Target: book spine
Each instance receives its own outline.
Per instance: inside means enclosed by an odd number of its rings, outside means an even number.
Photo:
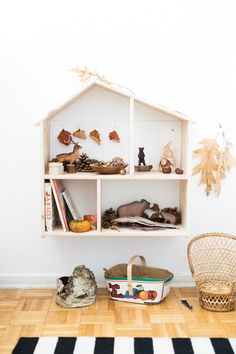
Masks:
[[[53,182],[55,181],[51,179],[50,181],[52,188],[54,196],[56,203],[59,216],[63,229],[63,231],[69,231],[69,229],[67,223],[64,218],[63,215],[63,210],[61,206],[60,199],[60,194],[58,195],[56,187],[56,183]]]
[[[51,232],[53,229],[53,207],[52,202],[53,204],[52,195],[52,191],[50,183],[47,183],[47,181],[44,185],[44,194],[45,212],[45,227],[46,231]]]

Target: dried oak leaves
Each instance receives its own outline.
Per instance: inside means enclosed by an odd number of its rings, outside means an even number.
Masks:
[[[213,190],[219,197],[221,189],[221,183],[222,179],[226,178],[226,172],[230,171],[233,166],[236,166],[236,159],[231,155],[230,148],[232,145],[231,143],[224,139],[222,146],[219,146],[216,139],[205,139],[199,143],[204,146],[199,149],[193,150],[193,157],[201,159],[200,163],[193,168],[192,175],[201,174],[201,178],[199,184],[206,184],[205,192],[208,197]]]

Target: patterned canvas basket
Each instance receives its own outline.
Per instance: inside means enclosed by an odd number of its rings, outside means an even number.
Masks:
[[[167,270],[147,266],[145,258],[142,256],[134,255],[128,262],[128,264],[118,264],[109,269],[104,269],[108,291],[110,292],[110,298],[114,300],[125,301],[143,304],[156,304],[162,301],[168,294],[170,290],[171,281],[173,278],[173,274]],[[142,265],[132,265],[138,256],[141,259]]]

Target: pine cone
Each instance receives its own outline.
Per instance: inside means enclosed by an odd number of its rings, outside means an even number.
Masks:
[[[77,171],[80,172],[92,172],[92,167],[90,166],[93,160],[89,158],[87,154],[83,153],[79,156],[77,163]]]
[[[109,208],[111,209],[108,209],[103,213],[102,218],[102,227],[106,229],[111,228],[111,227],[113,224],[113,220],[117,218],[117,214],[115,210],[113,208]]]
[[[124,160],[120,157],[114,157],[111,162],[111,165],[114,166],[120,166],[125,164]]]

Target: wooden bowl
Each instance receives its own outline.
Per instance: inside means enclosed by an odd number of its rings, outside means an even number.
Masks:
[[[128,165],[129,164],[125,164],[118,166],[99,166],[96,164],[91,164],[90,166],[94,169],[92,170],[101,174],[119,174],[121,170],[124,170]]]

